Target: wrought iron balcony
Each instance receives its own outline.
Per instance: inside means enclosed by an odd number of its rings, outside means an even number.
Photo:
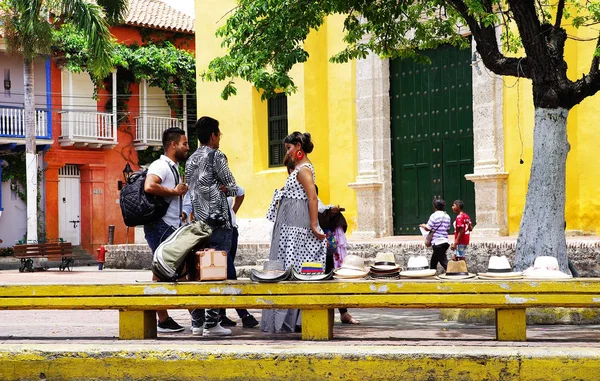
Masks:
[[[162,145],[162,135],[165,130],[172,127],[176,127],[183,128],[183,120],[181,119],[168,117],[152,116],[147,115],[134,118],[136,123],[136,136],[134,140],[134,144],[135,150],[143,150],[152,146],[157,151]]]
[[[112,148],[117,145],[117,127],[112,113],[73,111],[64,111],[59,113],[62,115],[62,128],[59,140],[62,146],[70,146],[81,147],[86,146],[90,148]]]

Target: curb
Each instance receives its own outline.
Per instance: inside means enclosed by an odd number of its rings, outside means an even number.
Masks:
[[[93,380],[97,381],[118,380],[172,380],[183,381],[203,379],[226,380],[294,380],[303,381],[332,379],[349,380],[452,380],[525,381],[542,380],[553,381],[572,379],[587,381],[597,380],[600,363],[600,350],[593,348],[554,348],[550,347],[522,348],[501,347],[363,346],[310,347],[302,345],[271,347],[262,345],[226,346],[194,345],[170,345],[166,350],[164,343],[155,343],[151,345],[106,344],[102,345],[4,345],[0,352],[0,379],[7,381],[37,380],[44,379],[55,381]]]

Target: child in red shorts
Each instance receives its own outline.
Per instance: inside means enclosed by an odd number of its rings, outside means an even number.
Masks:
[[[458,214],[454,222],[454,241],[451,246],[451,250],[456,250],[456,253],[451,256],[454,261],[461,260],[465,260],[467,252],[467,247],[470,241],[470,233],[473,227],[469,216],[463,211],[464,207],[464,203],[460,200],[455,200],[452,205],[452,211],[457,214]]]

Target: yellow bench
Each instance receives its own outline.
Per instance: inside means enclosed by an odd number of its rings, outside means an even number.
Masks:
[[[297,308],[302,310],[302,340],[328,340],[333,338],[333,307],[368,308],[496,308],[496,325],[497,339],[504,341],[526,341],[526,307],[553,307],[600,308],[600,279],[580,279],[568,281],[449,281],[417,280],[385,281],[256,283],[247,281],[165,283],[50,285],[16,284],[0,285],[0,310],[56,309],[63,310],[85,310],[108,309],[119,310],[119,338],[124,339],[144,339],[157,337],[155,309],[222,308],[236,308],[280,309]]]

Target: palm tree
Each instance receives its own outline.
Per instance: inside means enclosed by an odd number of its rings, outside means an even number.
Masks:
[[[123,19],[127,10],[128,0],[97,0],[93,2],[86,0],[0,0],[0,8],[2,12],[2,27],[8,53],[24,58],[24,103],[26,147],[27,203],[27,243],[37,243],[37,168],[34,86],[34,60],[39,54],[51,54],[52,30],[67,22],[82,31],[87,40],[88,48],[92,57],[88,69],[93,76],[103,78],[112,70],[111,57],[112,36],[109,31],[108,22],[116,22]]]

